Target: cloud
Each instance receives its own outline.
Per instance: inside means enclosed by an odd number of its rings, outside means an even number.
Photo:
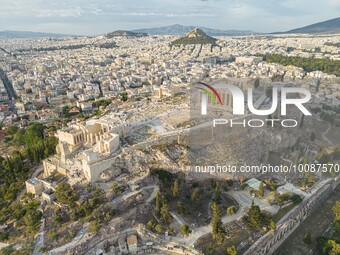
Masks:
[[[255,31],[264,32],[282,31],[339,16],[340,0],[328,0],[324,1],[316,0],[160,0],[131,0],[127,1],[113,0],[1,0],[0,17],[0,30],[11,29],[23,29],[37,31],[41,29],[52,32],[56,28],[60,33],[64,29],[70,32],[88,34],[96,34],[100,31],[110,31],[114,28],[119,29],[130,29],[146,27],[169,25],[177,23],[185,25],[197,25],[222,29],[250,29]]]
[[[35,16],[36,17],[41,18],[45,18],[50,17],[48,18],[55,17],[80,17],[83,13],[81,9],[80,8],[76,8],[74,9],[68,9],[50,10],[39,10]]]
[[[328,0],[329,4],[333,7],[337,7],[335,8],[340,7],[340,0]]]
[[[166,17],[214,17],[218,16],[216,14],[202,13],[164,13],[146,12],[129,12],[125,13],[117,12],[105,12],[102,14],[111,15],[132,16],[147,16]]]
[[[42,18],[61,17],[59,18],[72,17],[82,17],[80,16],[91,14],[95,15],[99,15],[104,12],[96,6],[92,5],[94,6],[82,7],[78,6],[76,7],[64,9],[50,9],[36,10],[36,12],[35,17]]]

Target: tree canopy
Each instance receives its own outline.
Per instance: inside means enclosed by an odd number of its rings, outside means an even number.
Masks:
[[[287,56],[276,54],[268,54],[264,55],[261,55],[266,62],[271,63],[278,63],[285,66],[290,65],[303,68],[304,71],[308,72],[317,71],[321,71],[328,74],[332,74],[337,76],[338,78],[340,75],[340,60],[332,60],[324,58],[319,59],[317,58],[309,58],[293,56]]]

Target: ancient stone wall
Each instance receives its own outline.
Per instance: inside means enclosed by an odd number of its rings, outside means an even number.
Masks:
[[[303,202],[299,207],[292,212],[281,222],[279,222],[278,227],[275,233],[269,232],[261,238],[246,251],[243,255],[251,255],[255,254],[262,255],[269,255],[273,253],[293,231],[310,215],[312,211],[318,207],[332,192],[337,186],[340,183],[337,181],[330,180],[314,194],[307,200]]]

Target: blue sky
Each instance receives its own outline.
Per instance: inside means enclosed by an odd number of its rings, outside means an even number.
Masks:
[[[0,30],[24,30],[48,32],[90,35],[100,34],[120,29],[129,29],[155,27],[176,24],[203,26],[220,29],[228,29],[251,30],[259,32],[266,32],[283,31],[340,16],[340,0],[125,0],[121,1],[113,0],[7,0],[1,0],[0,9]]]

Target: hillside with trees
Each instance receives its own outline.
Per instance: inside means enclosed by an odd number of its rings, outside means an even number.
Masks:
[[[276,63],[280,64],[284,66],[291,65],[303,68],[304,71],[308,72],[317,71],[321,71],[328,74],[332,74],[338,76],[336,77],[340,77],[340,60],[318,59],[314,58],[310,58],[286,56],[277,54],[267,54],[265,55],[261,55],[263,58],[263,60],[269,63]]]
[[[10,227],[10,232],[4,232],[0,237],[0,239],[4,241],[8,239],[23,235],[28,238],[33,236],[39,228],[41,213],[38,209],[40,202],[34,199],[32,195],[26,194],[20,195],[20,200],[16,199],[24,187],[25,181],[31,176],[34,167],[43,159],[55,153],[57,138],[53,136],[45,136],[45,126],[39,123],[35,123],[23,129],[14,126],[8,127],[5,146],[16,146],[17,150],[7,155],[0,155],[0,209],[0,226],[9,222],[17,222],[16,226]]]
[[[172,42],[171,45],[181,45],[198,44],[202,44],[200,45],[206,44],[210,44],[214,46],[218,45],[216,43],[217,39],[214,38],[207,35],[206,34],[203,30],[197,28],[197,29],[194,30],[188,33],[187,35],[180,38]]]

